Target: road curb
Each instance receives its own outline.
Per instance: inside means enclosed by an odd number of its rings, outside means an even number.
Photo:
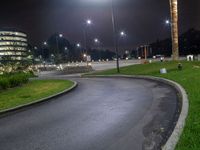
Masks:
[[[1,111],[0,112],[0,117],[2,117],[2,116],[7,114],[10,113],[22,110],[24,109],[35,105],[38,104],[51,100],[54,98],[56,98],[63,95],[64,94],[68,93],[75,89],[78,85],[78,83],[74,81],[70,80],[70,81],[74,83],[73,86],[68,89],[65,90],[56,94],[43,98],[33,102],[31,102],[27,104],[22,105],[12,108]]]
[[[129,78],[140,79],[148,79],[150,80],[162,82],[162,83],[167,84],[175,88],[179,93],[182,106],[180,114],[176,125],[171,135],[168,139],[164,146],[163,144],[162,150],[173,150],[175,149],[178,142],[183,131],[185,125],[186,119],[188,115],[189,106],[189,102],[188,97],[184,88],[179,84],[173,81],[167,79],[156,77],[149,76],[145,76],[123,75],[89,75],[83,77],[116,77],[114,78],[119,77]]]

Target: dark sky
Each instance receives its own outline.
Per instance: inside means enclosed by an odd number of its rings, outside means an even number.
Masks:
[[[0,27],[15,27],[25,31],[27,33],[32,44],[39,44],[46,40],[51,35],[56,32],[63,33],[66,38],[73,42],[83,41],[83,32],[84,20],[88,18],[92,19],[93,23],[89,33],[91,38],[98,37],[102,42],[104,47],[112,47],[112,30],[109,0],[1,0],[0,11]],[[131,47],[141,44],[143,44],[167,37],[170,35],[170,28],[163,22],[170,17],[169,8],[169,0],[114,0],[116,5],[115,6],[118,28],[125,31],[128,35],[127,38],[120,42],[122,44]],[[200,29],[200,0],[179,0],[180,31],[181,33],[192,27]]]

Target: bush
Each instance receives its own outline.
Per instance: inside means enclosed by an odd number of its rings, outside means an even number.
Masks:
[[[10,84],[9,86],[9,81],[6,79],[0,78],[0,89],[5,89],[9,88]]]
[[[4,89],[11,88],[22,85],[23,84],[28,82],[30,75],[31,74],[20,73],[16,73],[14,74],[5,74],[1,76],[0,77],[0,89]]]
[[[28,76],[23,74],[17,74],[19,75],[14,75],[9,77],[9,81],[11,89],[13,87],[19,86],[24,83],[27,83],[28,81]]]

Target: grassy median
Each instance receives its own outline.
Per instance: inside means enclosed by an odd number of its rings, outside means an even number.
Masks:
[[[0,90],[0,111],[18,106],[32,102],[36,101],[42,98],[44,98],[65,90],[73,86],[73,82],[66,80],[33,80],[19,87],[14,88],[5,90]]]
[[[182,61],[183,69],[182,71],[178,70],[178,62],[171,62],[157,63],[138,65],[130,66],[121,68],[121,74],[130,75],[147,75],[161,77],[169,79],[174,81],[182,85],[185,89],[186,90],[189,97],[189,104],[190,102],[189,111],[189,115],[187,119],[185,128],[180,140],[176,148],[178,150],[199,150],[200,148],[200,62],[190,62]],[[109,70],[97,73],[95,74],[102,75],[108,75],[117,74],[116,69],[111,69],[113,70]],[[158,71],[162,68],[167,68],[168,72],[169,73],[161,75]]]

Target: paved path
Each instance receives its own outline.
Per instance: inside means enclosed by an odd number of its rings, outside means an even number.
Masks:
[[[177,105],[176,94],[170,87],[157,83],[151,81],[135,79],[125,79],[121,78],[117,79],[104,79],[100,78],[84,79],[77,78],[79,85],[76,90],[73,91],[52,101],[47,102],[33,107],[29,109],[0,118],[0,150],[131,150],[154,149],[158,149],[166,133],[165,131],[171,128]]]

